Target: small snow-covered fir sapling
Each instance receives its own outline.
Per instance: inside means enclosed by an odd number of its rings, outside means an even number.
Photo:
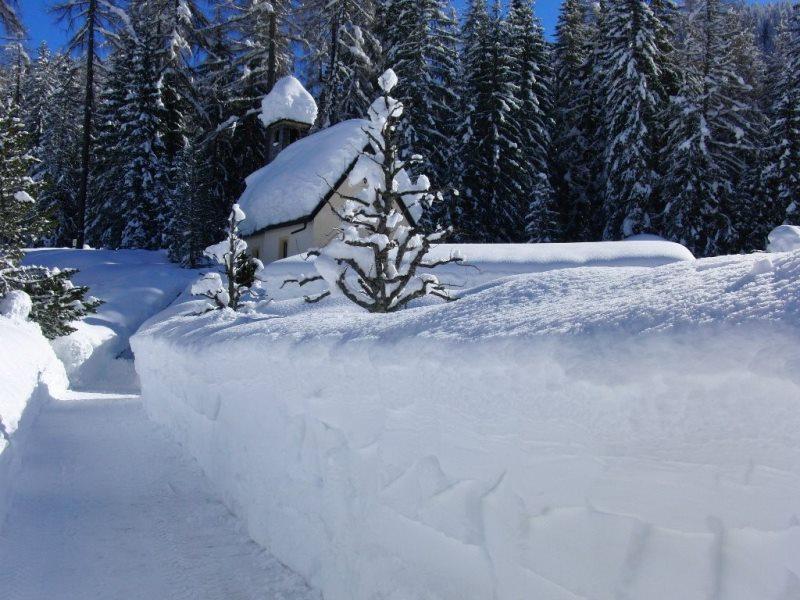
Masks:
[[[413,215],[415,222],[441,195],[430,190],[429,180],[424,174],[412,182],[407,169],[411,163],[422,161],[418,154],[406,159],[399,154],[398,126],[403,112],[403,104],[389,95],[397,83],[397,76],[390,68],[378,80],[382,95],[370,107],[365,132],[369,141],[369,149],[362,152],[349,176],[349,182],[363,182],[363,187],[357,195],[341,195],[345,202],[340,208],[330,205],[342,223],[339,235],[322,248],[309,251],[309,256],[315,256],[316,276],[286,281],[304,285],[313,281],[325,280],[329,290],[305,299],[313,303],[332,294],[340,294],[370,312],[385,313],[402,309],[415,299],[431,295],[447,300],[453,300],[446,286],[434,275],[420,270],[463,261],[459,252],[440,260],[425,260],[432,246],[443,241],[452,233],[451,227],[426,233],[404,216]]]
[[[194,295],[204,296],[214,302],[207,310],[230,308],[235,311],[242,307],[244,297],[261,286],[259,276],[264,267],[261,261],[246,254],[247,244],[239,235],[239,224],[247,217],[238,204],[234,204],[228,220],[227,235],[226,239],[207,248],[203,253],[223,267],[224,282],[223,275],[216,271],[207,273],[192,285],[191,292]]]

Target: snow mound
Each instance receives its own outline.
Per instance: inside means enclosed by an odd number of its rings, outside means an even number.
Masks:
[[[3,524],[10,500],[12,484],[18,470],[25,439],[42,403],[53,395],[67,388],[67,379],[63,368],[38,326],[21,318],[26,306],[30,309],[30,299],[12,293],[4,299],[4,309],[9,309],[9,313],[0,314],[0,530]]]
[[[71,334],[54,340],[51,344],[67,370],[73,387],[80,388],[90,386],[127,391],[137,388],[128,340],[141,323],[170,304],[198,275],[198,270],[183,269],[169,261],[165,253],[141,250],[117,250],[32,249],[26,252],[24,264],[38,264],[54,268],[76,268],[80,271],[74,278],[75,283],[89,286],[91,295],[104,301],[96,313],[73,325],[77,330]]]
[[[25,321],[28,317],[32,308],[32,300],[28,294],[19,290],[12,290],[6,294],[6,296],[0,299],[0,315],[6,316],[10,319],[20,322]]]
[[[391,315],[373,315],[336,300],[311,306],[298,299],[272,302],[249,314],[214,313],[190,318],[193,301],[174,306],[146,324],[132,340],[146,409],[194,455],[233,511],[244,519],[250,535],[333,600],[357,598],[436,599],[491,598],[701,600],[721,589],[728,600],[794,597],[800,571],[800,533],[796,500],[800,495],[800,252],[769,256],[769,267],[761,255],[683,261],[655,267],[573,268],[507,277],[469,290],[456,303],[423,305]]]
[[[271,163],[247,177],[245,190],[238,203],[248,216],[239,228],[243,235],[248,235],[267,227],[289,222],[308,217],[315,211],[330,189],[354,162],[368,142],[364,129],[369,123],[359,118],[337,124],[295,142],[283,150]]]
[[[781,225],[771,231],[768,236],[767,252],[787,252],[800,249],[800,226],[786,225]]]
[[[317,106],[313,97],[303,86],[298,79],[292,76],[287,76],[278,80],[271,91],[263,98],[259,118],[264,126],[268,127],[280,121],[287,120],[309,125],[313,125],[317,116]]]
[[[441,244],[431,250],[428,260],[436,261],[459,255],[464,257],[465,265],[452,264],[439,267],[432,271],[440,280],[460,291],[508,276],[529,273],[539,273],[553,270],[582,267],[655,267],[675,262],[695,260],[690,251],[680,244],[656,239],[638,241],[576,243],[529,244]],[[314,260],[303,254],[276,261],[266,266],[262,275],[267,282],[265,287],[270,295],[278,299],[283,299],[317,293],[324,290],[324,284],[309,284],[300,288],[290,285],[281,287],[285,279],[298,278],[303,274],[314,273]]]

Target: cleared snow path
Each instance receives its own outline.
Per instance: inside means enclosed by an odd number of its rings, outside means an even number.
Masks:
[[[238,531],[238,522],[211,493],[197,464],[186,458],[181,448],[166,438],[143,412],[139,397],[70,392],[67,397],[45,406],[26,445],[23,469],[15,486],[15,498],[0,538],[0,596],[6,600],[50,599],[69,600],[247,599],[292,600],[318,598],[299,577]]]

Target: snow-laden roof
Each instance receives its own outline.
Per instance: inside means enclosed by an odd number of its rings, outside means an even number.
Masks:
[[[259,118],[266,128],[274,123],[284,120],[288,120],[311,125],[315,122],[317,114],[317,105],[312,96],[294,76],[286,76],[277,81],[270,92],[263,98],[261,111]]]
[[[352,164],[366,146],[368,139],[364,129],[369,123],[359,118],[340,123],[295,142],[282,151],[271,163],[247,177],[245,190],[238,203],[248,216],[239,228],[243,235],[248,235],[270,226],[299,220],[309,216],[329,192],[331,188]]]

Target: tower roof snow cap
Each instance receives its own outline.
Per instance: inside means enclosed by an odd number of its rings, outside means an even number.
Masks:
[[[312,125],[317,118],[317,105],[312,96],[294,76],[286,76],[277,81],[272,89],[263,99],[259,119],[266,128],[279,121],[286,120]]]

